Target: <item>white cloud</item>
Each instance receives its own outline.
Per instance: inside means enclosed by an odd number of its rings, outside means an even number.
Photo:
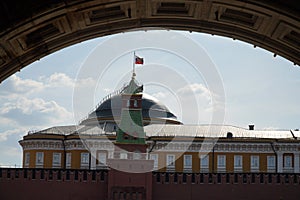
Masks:
[[[177,93],[180,99],[180,103],[182,108],[182,119],[184,123],[194,124],[213,123],[217,123],[217,121],[211,121],[217,119],[218,121],[222,121],[223,117],[222,117],[224,109],[224,102],[222,102],[222,98],[210,91],[207,87],[202,84],[198,83],[192,83],[194,84],[189,84],[177,90]],[[216,115],[219,118],[215,118]]]
[[[48,77],[40,77],[40,79],[43,83],[44,82],[46,88],[69,88],[73,89],[75,87],[88,87],[93,86],[97,83],[91,78],[79,79],[74,79],[63,73],[55,73]]]
[[[28,94],[36,92],[38,92],[44,89],[44,84],[41,82],[30,79],[22,79],[16,75],[12,75],[11,77],[4,82],[3,82],[1,86],[1,90],[0,95],[3,97],[5,97],[5,95],[19,94]]]
[[[2,83],[1,87],[0,96],[3,97],[7,97],[8,94],[10,98],[11,97],[16,98],[22,94],[22,96],[26,95],[37,94],[49,89],[50,88],[62,88],[66,90],[68,89],[72,89],[75,87],[89,87],[94,85],[97,83],[92,78],[78,79],[74,79],[63,73],[55,73],[47,77],[44,76],[38,77],[38,80],[28,79],[23,79],[20,77],[14,74],[8,79],[4,82]]]
[[[50,76],[50,77],[45,79],[44,81],[45,81],[47,87],[52,87],[50,88],[57,87],[69,87],[73,88],[74,86],[74,80],[65,74],[63,73],[55,73]]]
[[[195,95],[200,95],[209,99],[211,98],[211,91],[206,87],[202,84],[196,83],[192,84],[190,84],[183,87],[177,90],[179,91],[177,91],[180,95],[184,96]]]
[[[9,137],[13,135],[23,135],[27,131],[29,130],[25,130],[28,128],[21,127],[23,128],[18,128],[5,131],[0,134],[0,142],[6,141],[8,138]]]
[[[63,107],[59,105],[54,101],[46,101],[40,98],[28,99],[30,98],[22,97],[17,100],[18,101],[5,103],[0,109],[0,114],[4,117],[16,121],[20,125],[37,125],[58,123],[67,122],[71,122],[72,114]]]
[[[7,118],[0,115],[0,127],[4,128],[5,127],[13,127],[17,126],[17,124],[14,120],[10,119]]]
[[[51,109],[59,110],[59,109],[63,112],[62,108],[64,107],[65,109],[72,110],[72,100],[73,102],[72,94],[74,89],[79,89],[83,93],[81,96],[82,98],[86,96],[84,92],[91,91],[95,85],[96,81],[91,78],[79,79],[74,79],[63,73],[55,73],[47,77],[45,76],[38,77],[38,80],[26,79],[14,75],[4,82],[0,87],[0,115],[9,113],[13,110],[17,111],[17,110],[23,114],[29,115],[36,111],[43,113],[51,112]],[[87,112],[85,109],[83,112]]]

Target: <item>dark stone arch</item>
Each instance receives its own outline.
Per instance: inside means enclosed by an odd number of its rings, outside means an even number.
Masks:
[[[173,0],[165,1],[155,0],[139,0],[125,1],[93,0],[1,0],[0,8],[0,82],[32,62],[63,48],[89,39],[121,32],[132,29],[164,28],[168,29],[193,31],[219,35],[241,40],[263,48],[272,52],[276,55],[280,55],[296,64],[300,65],[300,9],[297,1],[289,0],[243,0],[233,1],[225,0],[205,1],[193,0],[189,1]]]

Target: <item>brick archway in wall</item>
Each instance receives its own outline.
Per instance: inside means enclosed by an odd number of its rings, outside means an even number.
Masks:
[[[290,0],[213,0],[191,0],[187,1],[179,0],[74,0],[1,0],[0,5],[0,82],[32,62],[65,47],[90,39],[134,29],[164,28],[169,29],[201,32],[223,36],[241,40],[263,48],[272,52],[276,55],[281,55],[295,64],[300,65],[300,10],[298,1]]]

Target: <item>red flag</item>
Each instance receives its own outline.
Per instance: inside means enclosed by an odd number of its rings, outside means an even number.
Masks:
[[[137,57],[139,56],[135,56],[135,64],[143,64],[144,62],[143,58]]]

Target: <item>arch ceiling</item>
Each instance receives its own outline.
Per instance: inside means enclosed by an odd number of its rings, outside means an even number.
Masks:
[[[213,0],[190,0],[186,1],[180,0],[1,0],[0,7],[0,82],[22,68],[38,59],[58,50],[82,41],[101,36],[117,33],[131,29],[146,29],[152,27],[201,32],[219,35],[241,40],[263,48],[288,59],[295,64],[300,65],[300,8],[297,0]]]

